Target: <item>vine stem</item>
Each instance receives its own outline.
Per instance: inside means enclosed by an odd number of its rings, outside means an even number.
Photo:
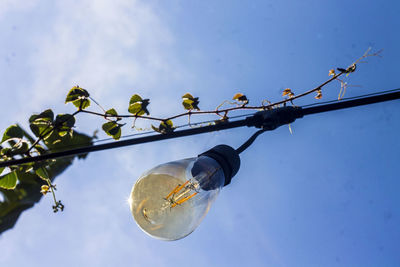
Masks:
[[[52,132],[55,129],[53,128],[47,133],[44,132],[48,129],[49,129],[51,124],[49,123],[46,127],[39,135],[38,139],[36,139],[34,143],[29,148],[26,153],[27,154],[29,155],[29,153],[32,149],[33,148],[48,134]]]
[[[218,109],[214,110],[202,111],[194,111],[190,110],[187,112],[179,114],[165,118],[161,118],[155,117],[130,114],[120,115],[104,114],[92,111],[86,110],[81,110],[82,113],[85,113],[100,116],[106,118],[139,118],[158,121],[165,121],[174,119],[185,116],[189,116],[199,114],[216,114],[223,113],[227,114],[229,111],[238,110],[247,110],[266,109],[292,101],[296,99],[310,94],[319,90],[323,87],[331,82],[341,76],[345,72],[340,72],[339,74],[335,74],[334,76],[318,86],[303,93],[277,102],[266,105],[256,106],[246,106],[242,105],[234,107],[223,109],[218,110]],[[217,106],[220,107],[221,105]]]
[[[54,188],[55,187],[50,180],[51,179],[46,179],[47,182],[52,194],[53,198],[55,204],[57,205],[57,200],[55,195]]]
[[[25,153],[28,157],[30,157],[30,153],[29,152],[41,141],[48,135],[52,133],[56,128],[57,125],[52,125],[50,122],[40,134],[39,132],[39,136],[35,141],[28,149]],[[50,179],[46,179],[48,185],[52,194],[52,195],[55,205],[54,207],[58,209],[58,204],[56,196],[54,191],[55,189],[55,187]],[[79,113],[82,112],[81,106],[80,105],[79,109],[72,114],[70,115],[72,116],[67,118],[69,119],[66,119],[60,122],[62,124],[66,122],[72,117],[73,117]],[[52,127],[51,128],[51,129],[48,128]],[[50,129],[49,130],[49,131],[46,130]]]
[[[116,115],[108,114],[104,113],[104,114],[87,110],[83,110],[80,112],[100,116],[106,118],[140,118],[152,120],[163,121],[168,120],[166,119],[158,118],[154,117],[137,115]]]

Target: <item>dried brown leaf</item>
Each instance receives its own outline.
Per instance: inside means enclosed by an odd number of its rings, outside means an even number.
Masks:
[[[233,100],[236,100],[242,102],[248,102],[248,101],[247,97],[243,94],[242,93],[238,93],[234,95]]]
[[[317,95],[313,98],[317,99],[321,99],[322,98],[322,94],[321,90],[317,90]]]
[[[291,90],[290,88],[287,88],[283,90],[282,95],[283,96],[289,95],[287,96],[291,97],[289,96],[294,95]]]

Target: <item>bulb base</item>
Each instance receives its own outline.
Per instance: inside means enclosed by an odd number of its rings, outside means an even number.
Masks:
[[[231,181],[234,176],[238,171],[240,167],[240,159],[239,155],[235,149],[227,145],[217,145],[211,149],[199,155],[200,156],[206,156],[211,158],[217,161],[221,166],[223,170],[225,178],[225,182],[224,186],[228,185]]]

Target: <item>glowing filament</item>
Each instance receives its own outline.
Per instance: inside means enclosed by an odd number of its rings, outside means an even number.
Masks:
[[[183,203],[188,200],[195,196],[199,192],[195,192],[189,195],[188,195],[193,188],[194,190],[194,185],[190,183],[189,185],[189,180],[187,181],[181,185],[180,184],[173,189],[173,190],[164,198],[170,202],[172,208]]]

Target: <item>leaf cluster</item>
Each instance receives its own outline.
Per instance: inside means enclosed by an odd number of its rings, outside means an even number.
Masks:
[[[29,120],[31,130],[35,136],[45,141],[46,145],[50,144],[48,140],[52,140],[53,144],[62,141],[60,140],[68,134],[71,138],[73,135],[73,128],[75,124],[75,119],[74,115],[70,114],[58,114],[54,119],[54,114],[52,110],[48,109],[39,114],[31,116]]]
[[[0,192],[3,196],[3,200],[0,203],[0,233],[8,229],[13,227],[19,216],[23,211],[33,206],[43,196],[42,186],[48,186],[49,190],[53,194],[54,202],[53,211],[63,210],[64,206],[61,201],[56,199],[54,192],[55,186],[52,182],[55,178],[59,174],[72,164],[73,156],[61,159],[38,162],[26,163],[16,166],[4,167],[0,168]],[[9,126],[4,132],[1,139],[0,154],[0,161],[8,161],[14,159],[46,154],[50,151],[55,152],[63,150],[67,147],[74,147],[87,146],[92,144],[92,137],[76,132],[73,128],[75,124],[75,119],[74,115],[68,114],[59,114],[55,116],[52,110],[49,109],[37,114],[32,115],[29,119],[29,125],[33,135],[31,135],[20,126],[16,124]],[[77,158],[83,158],[87,155],[81,155]]]

